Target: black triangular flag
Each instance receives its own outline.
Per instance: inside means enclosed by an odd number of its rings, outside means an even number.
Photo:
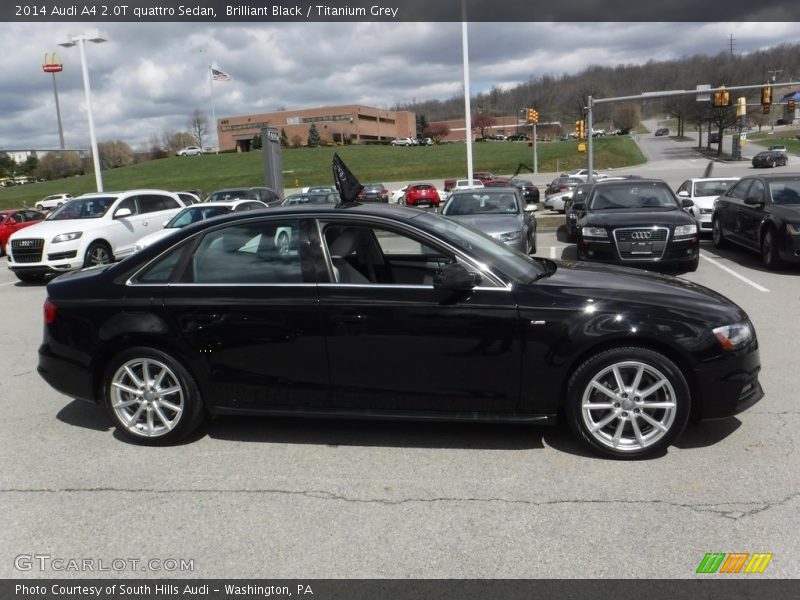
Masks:
[[[340,195],[343,202],[348,203],[355,202],[359,194],[363,189],[363,187],[342,161],[339,156],[335,152],[332,164],[334,181],[336,188]]]

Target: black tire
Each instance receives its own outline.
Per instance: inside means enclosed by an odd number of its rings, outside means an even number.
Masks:
[[[109,363],[103,379],[103,397],[106,408],[118,431],[126,438],[140,444],[156,446],[173,444],[180,441],[197,429],[206,417],[201,396],[193,377],[181,363],[162,351],[147,347],[135,347],[119,353]]]
[[[686,262],[681,265],[683,271],[688,272],[695,272],[699,265],[699,253],[695,258],[690,261]]]
[[[114,261],[113,255],[108,245],[102,242],[92,242],[87,249],[84,258],[84,267],[90,267],[104,264],[108,264]]]
[[[19,272],[15,272],[16,277],[22,282],[27,283],[36,283],[41,282],[44,278],[46,274],[40,273],[33,273]]]
[[[726,248],[729,244],[723,233],[721,223],[718,217],[714,217],[712,223],[712,237],[713,245],[717,248],[721,249]]]
[[[773,158],[768,165],[771,168],[775,168],[776,164],[776,162]]]
[[[769,225],[764,231],[761,242],[761,252],[762,262],[765,268],[772,270],[778,269],[781,265],[782,262],[778,252],[775,229]]]
[[[574,371],[568,382],[565,411],[569,425],[580,442],[594,452],[614,459],[634,459],[643,458],[663,451],[681,434],[687,422],[691,407],[691,397],[685,378],[679,368],[667,356],[652,350],[636,346],[609,349],[589,358]],[[635,392],[653,387],[658,384],[662,385],[645,396],[636,396]],[[620,374],[623,390],[617,385],[615,372]],[[607,394],[598,390],[597,385],[606,389]],[[648,408],[651,403],[659,405]]]

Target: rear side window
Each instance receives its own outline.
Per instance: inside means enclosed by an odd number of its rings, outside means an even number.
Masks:
[[[168,196],[153,194],[139,195],[139,204],[141,213],[145,213],[156,212],[164,210],[177,209],[181,207],[177,200]]]

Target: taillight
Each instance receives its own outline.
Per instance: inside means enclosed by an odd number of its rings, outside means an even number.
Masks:
[[[48,297],[45,301],[43,309],[44,309],[44,320],[46,324],[51,324],[55,322],[57,311],[57,307],[55,303]]]

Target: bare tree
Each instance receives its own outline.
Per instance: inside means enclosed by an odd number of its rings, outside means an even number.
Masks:
[[[477,112],[472,118],[471,126],[473,130],[478,129],[482,138],[485,137],[486,128],[487,129],[495,125],[496,119],[490,115],[484,112]]]
[[[105,142],[98,144],[98,149],[103,168],[110,169],[132,164],[133,160],[133,152],[130,146],[124,141],[117,140],[115,141]]]
[[[162,133],[161,140],[161,148],[168,153],[173,155],[179,150],[187,146],[196,144],[197,142],[191,133],[187,132],[176,132],[173,130],[166,130]]]
[[[439,144],[450,132],[450,128],[444,123],[435,123],[430,125],[423,131],[423,135],[431,138],[435,144]]]
[[[63,151],[61,152],[50,152],[40,159],[36,171],[36,176],[47,180],[63,178],[84,173],[83,162],[79,154],[73,151]]]
[[[637,127],[641,121],[641,109],[638,103],[632,102],[619,105],[614,108],[613,117],[614,125],[622,131],[628,131]]]
[[[203,137],[209,132],[209,120],[206,114],[197,109],[195,109],[192,113],[189,120],[189,128],[196,141],[198,146],[203,147]]]

